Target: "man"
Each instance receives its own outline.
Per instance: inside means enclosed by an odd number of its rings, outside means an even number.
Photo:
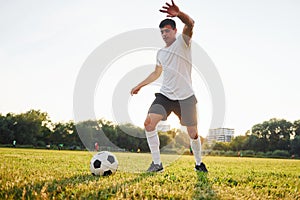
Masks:
[[[159,140],[158,133],[156,127],[161,120],[166,120],[170,113],[173,112],[179,117],[181,125],[186,126],[191,142],[191,147],[193,151],[196,163],[195,167],[195,171],[207,172],[206,166],[201,160],[201,144],[197,129],[197,116],[196,105],[197,101],[192,88],[191,73],[192,68],[191,55],[191,47],[190,45],[193,32],[194,21],[186,14],[179,10],[178,6],[174,4],[174,1],[172,0],[172,5],[166,2],[166,6],[163,6],[160,12],[167,13],[167,17],[178,17],[184,24],[183,33],[176,38],[177,29],[175,21],[169,18],[162,21],[159,25],[162,37],[165,42],[166,46],[158,51],[157,56],[157,63],[154,71],[143,81],[131,90],[131,95],[138,93],[140,89],[158,79],[162,72],[164,71],[162,87],[161,86],[160,93],[155,94],[156,98],[150,107],[148,114],[144,123],[146,136],[153,160],[147,172],[159,172],[163,171],[163,166],[160,159]]]

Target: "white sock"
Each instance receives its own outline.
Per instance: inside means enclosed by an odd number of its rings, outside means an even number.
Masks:
[[[160,151],[159,147],[160,143],[157,130],[156,130],[149,132],[145,131],[149,148],[150,148],[151,153],[154,164],[159,164],[161,163],[160,156]]]
[[[200,165],[201,163],[201,146],[200,137],[199,135],[197,139],[190,139],[191,149],[192,147],[194,157],[196,162],[196,165]]]

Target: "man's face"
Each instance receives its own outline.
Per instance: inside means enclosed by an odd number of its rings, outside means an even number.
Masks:
[[[171,25],[168,25],[164,26],[164,27],[160,29],[162,37],[168,47],[170,45],[175,41],[176,38],[176,34],[177,30],[176,28],[174,29],[172,29]]]

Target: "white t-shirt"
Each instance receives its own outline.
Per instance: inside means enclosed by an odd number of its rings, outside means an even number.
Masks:
[[[175,41],[168,47],[163,48],[158,51],[157,56],[157,65],[161,65],[163,69],[163,82],[161,87],[160,92],[167,97],[172,100],[182,100],[186,99],[194,94],[192,86],[191,73],[192,68],[191,49],[191,45],[187,45],[184,40],[182,35],[179,35]]]

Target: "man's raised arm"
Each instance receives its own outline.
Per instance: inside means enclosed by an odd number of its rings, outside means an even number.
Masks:
[[[194,20],[185,13],[181,11],[180,11],[179,7],[175,4],[173,0],[172,1],[172,5],[168,3],[166,3],[166,6],[161,7],[164,9],[160,9],[160,12],[166,13],[168,14],[167,17],[177,17],[185,24],[182,34],[183,32],[183,37],[187,45],[190,41],[193,34]]]

